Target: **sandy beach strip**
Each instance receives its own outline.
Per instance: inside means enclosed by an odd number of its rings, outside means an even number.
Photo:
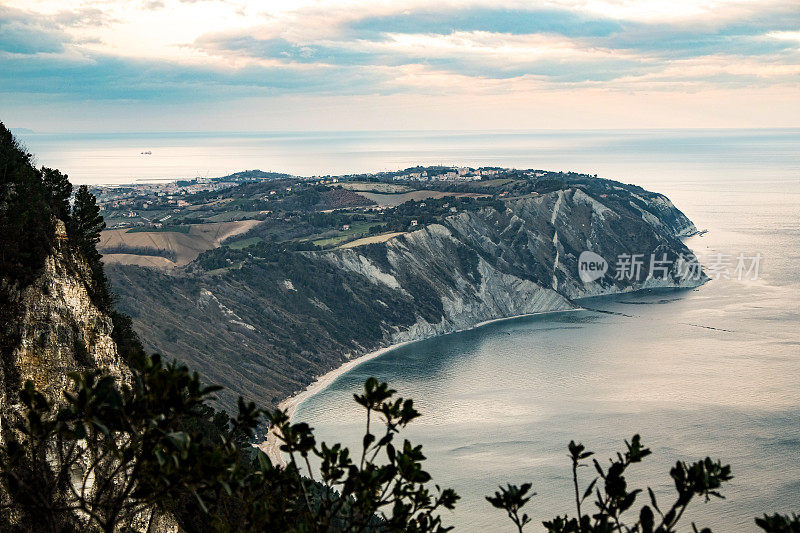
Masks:
[[[338,377],[361,364],[385,353],[415,341],[406,341],[373,351],[345,362],[343,365],[323,375],[305,389],[279,403],[278,408],[286,411],[287,415],[291,419],[299,405],[334,382]],[[280,448],[281,442],[272,427],[268,432],[266,440],[257,446],[270,458],[273,465],[286,466]]]

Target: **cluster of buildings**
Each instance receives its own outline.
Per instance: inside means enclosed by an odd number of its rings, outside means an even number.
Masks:
[[[219,190],[237,185],[233,182],[215,181],[198,179],[188,182],[149,183],[118,186],[93,186],[93,191],[96,195],[101,206],[105,209],[113,209],[117,210],[135,207],[146,210],[156,206],[165,204],[177,207],[185,207],[191,204],[180,197],[200,192]],[[138,215],[130,209],[125,216],[132,218]]]
[[[228,188],[239,184],[235,182],[217,181],[199,178],[190,182],[182,181],[173,181],[162,183],[148,183],[114,186],[97,186],[93,188],[100,199],[107,201],[123,201],[145,196],[168,197],[180,195],[188,195],[200,192],[211,191]]]
[[[474,181],[486,176],[493,176],[497,174],[498,169],[474,169],[467,167],[455,167],[451,170],[443,172],[431,172],[424,170],[414,171],[394,176],[392,180],[399,181],[406,181],[410,180],[417,181]]]

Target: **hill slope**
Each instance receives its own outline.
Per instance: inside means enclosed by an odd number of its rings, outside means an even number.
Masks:
[[[205,270],[197,263],[167,273],[131,266],[111,266],[108,270],[121,309],[130,315],[148,348],[177,358],[198,369],[207,380],[227,387],[221,402],[229,408],[237,394],[274,404],[353,356],[401,341],[419,339],[470,327],[482,321],[528,313],[572,308],[574,298],[651,287],[687,287],[701,283],[681,275],[673,266],[664,279],[647,279],[647,268],[635,279],[614,279],[616,256],[626,253],[676,257],[690,253],[679,238],[694,232],[694,225],[663,196],[605,180],[594,180],[591,187],[580,185],[454,213],[428,225],[383,242],[356,247],[316,251],[284,251],[254,247],[238,253],[223,272]],[[610,263],[608,275],[587,285],[578,279],[577,260],[583,250],[593,250]]]

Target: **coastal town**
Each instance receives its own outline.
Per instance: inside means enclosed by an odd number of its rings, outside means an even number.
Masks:
[[[174,224],[179,220],[200,221],[197,214],[199,204],[211,204],[215,201],[225,202],[224,193],[215,197],[212,193],[228,190],[244,184],[262,184],[266,185],[264,201],[273,200],[292,193],[292,186],[304,188],[313,187],[346,187],[352,183],[392,184],[397,187],[384,192],[403,192],[404,185],[416,189],[444,190],[474,183],[480,188],[481,183],[498,184],[497,180],[540,179],[555,173],[538,170],[520,170],[495,167],[482,167],[478,168],[438,166],[422,167],[418,166],[395,172],[366,173],[338,176],[316,176],[304,177],[281,173],[250,170],[213,178],[199,178],[138,183],[123,185],[98,185],[92,187],[92,192],[96,195],[110,229],[129,228],[137,226],[156,228]],[[265,216],[270,209],[265,208],[242,213],[252,217]]]

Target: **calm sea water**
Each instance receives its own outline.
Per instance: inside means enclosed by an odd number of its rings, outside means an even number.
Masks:
[[[513,320],[409,345],[361,365],[300,406],[295,418],[310,422],[324,440],[358,446],[364,421],[351,396],[371,374],[388,382],[404,396],[413,397],[424,415],[409,428],[408,438],[425,446],[429,469],[440,484],[454,487],[463,498],[449,520],[464,531],[511,531],[502,515],[482,499],[501,483],[532,481],[538,494],[527,509],[538,521],[573,511],[566,445],[571,438],[583,442],[603,459],[623,447],[622,440],[638,431],[655,453],[631,472],[630,482],[651,484],[665,504],[671,491],[667,472],[677,459],[695,460],[709,454],[730,463],[736,478],[725,488],[726,500],[693,504],[686,518],[721,531],[756,531],[752,517],[767,511],[800,512],[800,176],[800,130],[697,130],[612,132],[215,134],[56,135],[32,134],[20,136],[42,164],[62,168],[75,182],[118,183],[144,179],[214,176],[254,167],[305,175],[398,169],[415,164],[495,165],[583,171],[636,184],[668,195],[706,234],[687,243],[704,259],[715,253],[762,255],[759,281],[715,280],[694,291],[647,293],[592,301],[586,305],[620,314],[580,311]],[[593,470],[580,472],[586,484]]]
[[[326,442],[342,441],[357,449],[363,430],[363,415],[351,398],[369,375],[387,381],[403,395],[415,399],[423,415],[407,432],[409,438],[424,445],[430,470],[439,484],[453,487],[464,497],[450,519],[461,531],[506,531],[504,514],[491,508],[483,498],[501,483],[532,481],[538,494],[527,509],[538,520],[573,511],[566,445],[571,438],[583,442],[603,460],[623,446],[622,440],[638,431],[655,453],[631,472],[630,483],[651,485],[665,503],[672,492],[668,471],[677,459],[694,460],[710,455],[731,464],[736,477],[724,490],[727,500],[695,503],[689,510],[685,530],[692,519],[717,531],[757,531],[752,518],[766,511],[800,512],[800,171],[800,134],[785,132],[659,132],[534,136],[526,142],[548,147],[513,157],[524,141],[505,149],[503,164],[589,170],[667,194],[707,234],[687,242],[703,258],[716,253],[762,255],[759,281],[715,280],[696,290],[648,293],[593,300],[585,305],[621,314],[580,311],[513,320],[409,345],[359,366],[299,407],[295,419],[308,421]],[[592,468],[581,472],[584,484],[591,480]]]

